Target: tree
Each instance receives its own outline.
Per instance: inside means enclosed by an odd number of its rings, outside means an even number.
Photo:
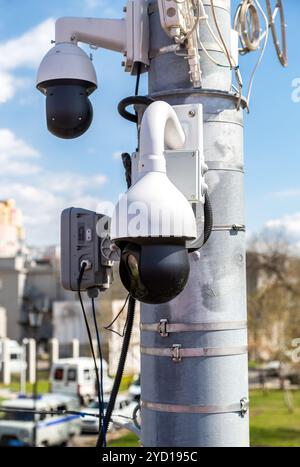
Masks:
[[[270,240],[261,236],[250,244],[248,256],[248,285],[249,337],[250,357],[256,361],[275,358],[281,361],[285,359],[287,350],[291,348],[291,343],[293,339],[300,337],[300,258],[294,255],[288,244],[280,239]]]

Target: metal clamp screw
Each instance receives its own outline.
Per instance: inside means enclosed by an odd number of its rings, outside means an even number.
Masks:
[[[241,401],[241,415],[243,419],[247,414],[249,410],[249,399],[247,398],[243,398]]]
[[[233,230],[237,232],[242,231],[244,232],[246,230],[246,226],[244,225],[235,224],[232,226],[232,230]]]
[[[167,330],[168,320],[166,319],[161,319],[158,327],[158,331],[161,337],[168,337],[169,335],[169,334]]]
[[[172,360],[177,363],[182,361],[181,350],[182,346],[179,344],[174,344],[171,350],[172,356]]]

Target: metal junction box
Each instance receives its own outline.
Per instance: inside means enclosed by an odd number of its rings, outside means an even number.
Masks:
[[[82,291],[92,288],[97,288],[101,290],[106,290],[111,285],[113,277],[112,272],[112,267],[113,263],[103,256],[101,247],[103,239],[99,233],[99,220],[110,220],[104,216],[91,211],[77,208],[70,208],[63,211],[61,219],[61,280],[63,287],[67,290],[74,291],[78,291],[78,280],[82,262],[86,261],[91,265],[86,270],[82,279],[81,288]]]

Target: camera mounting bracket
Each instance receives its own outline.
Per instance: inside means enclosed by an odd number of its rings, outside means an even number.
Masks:
[[[126,72],[136,75],[138,71],[138,63],[142,64],[141,71],[142,73],[147,71],[149,67],[149,20],[147,7],[147,3],[143,0],[128,0],[125,9],[124,7],[125,18],[121,19],[77,18],[79,17],[64,17],[57,20],[55,31],[55,44],[72,43],[77,45],[80,42],[88,44],[94,48],[102,48],[122,53],[125,58],[123,64]]]

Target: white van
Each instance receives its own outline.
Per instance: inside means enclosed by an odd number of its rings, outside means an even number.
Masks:
[[[82,403],[88,403],[96,397],[96,381],[94,363],[92,358],[78,358],[76,359],[62,359],[55,362],[52,367],[50,377],[52,393],[63,394],[77,395],[80,399]],[[103,361],[103,377],[104,393],[110,393],[112,388],[112,379],[107,376],[108,368],[107,362]]]
[[[16,400],[3,401],[1,408],[11,411],[3,416],[0,420],[0,447],[29,447],[34,446],[34,433],[36,427],[36,446],[43,447],[66,445],[72,437],[80,435],[81,431],[81,426],[80,415],[39,415],[28,412],[21,412],[28,410],[46,411],[46,412],[67,410],[76,412],[80,410],[78,399],[73,397],[63,395],[45,394],[36,401],[31,398],[20,398]]]
[[[10,365],[10,370],[12,374],[19,374],[26,369],[26,362],[24,361],[23,352],[23,348],[17,341],[11,340],[9,342]],[[2,350],[3,344],[1,340],[0,341],[0,369],[1,371],[2,361]]]

